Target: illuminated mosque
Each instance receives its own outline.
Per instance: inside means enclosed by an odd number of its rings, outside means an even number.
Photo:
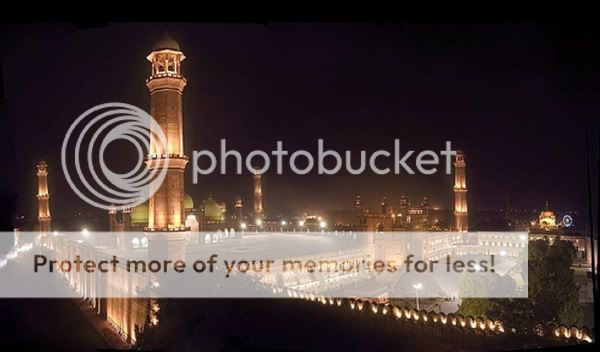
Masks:
[[[242,200],[238,197],[233,204],[234,212],[228,212],[226,203],[216,201],[211,195],[200,204],[196,204],[190,195],[184,192],[183,176],[188,157],[184,154],[183,141],[183,127],[182,96],[186,81],[181,72],[181,63],[185,58],[178,43],[166,35],[154,45],[153,50],[147,58],[152,64],[152,74],[146,83],[150,91],[151,101],[151,114],[157,121],[167,136],[167,150],[155,150],[154,154],[148,161],[150,167],[156,167],[164,156],[168,155],[170,165],[166,181],[148,201],[130,210],[117,211],[116,209],[109,211],[109,231],[159,231],[166,228],[172,231],[190,229],[194,231],[222,231],[233,232],[243,230],[277,231],[282,230],[311,230],[312,219],[317,217],[309,215],[299,221],[275,221],[266,217],[263,196],[262,174],[254,172],[254,207],[250,218],[244,217]],[[331,221],[326,227],[330,229],[365,231],[416,231],[445,230],[468,231],[468,215],[465,154],[460,150],[455,157],[454,166],[454,206],[453,219],[448,219],[440,209],[432,209],[426,196],[418,206],[411,204],[406,196],[402,196],[397,207],[390,207],[385,197],[380,204],[381,212],[371,212],[362,208],[360,197],[356,198],[351,213],[327,215]],[[326,222],[319,219],[314,226],[315,230],[323,229]]]
[[[280,231],[280,227],[266,218],[263,200],[262,175],[254,172],[254,207],[251,216],[244,216],[242,199],[238,197],[233,203],[233,211],[228,211],[226,204],[210,197],[198,204],[184,191],[184,174],[188,159],[184,151],[182,97],[186,81],[181,72],[181,63],[185,58],[178,43],[166,35],[156,43],[147,58],[151,65],[151,76],[145,81],[150,93],[151,114],[166,134],[167,146],[159,146],[151,143],[151,152],[146,161],[151,169],[160,167],[161,161],[169,158],[169,168],[164,182],[148,201],[132,209],[111,209],[108,213],[110,231],[122,233],[122,241],[107,247],[146,248],[149,257],[161,258],[184,257],[187,243],[202,244],[201,242],[190,242],[190,232],[199,231],[217,232],[219,241],[230,238],[240,239],[245,230]],[[423,198],[419,205],[412,204],[406,196],[401,197],[397,206],[390,207],[386,198],[382,199],[379,212],[369,212],[364,210],[360,197],[355,198],[350,220],[331,220],[330,234],[338,235],[338,228],[354,235],[359,247],[351,253],[358,258],[367,253],[387,258],[405,255],[402,241],[387,236],[394,231],[439,231],[432,234],[422,248],[429,258],[436,258],[455,251],[471,254],[506,254],[516,257],[527,239],[510,233],[480,233],[468,244],[463,237],[469,229],[465,153],[458,152],[454,161],[454,204],[451,221],[440,223],[441,213],[431,207],[427,198]],[[135,341],[137,331],[146,324],[147,319],[156,324],[157,303],[154,299],[105,298],[96,296],[97,285],[72,275],[67,275],[70,284],[82,294],[101,318],[107,321],[129,342]],[[46,163],[40,162],[37,166],[38,185],[39,227],[47,247],[58,252],[78,250],[79,244],[66,241],[59,236],[44,236],[52,231],[47,180],[48,170]],[[294,283],[295,288],[311,287],[315,285],[310,276],[282,278],[283,285]],[[539,223],[547,230],[556,226],[556,219],[549,209],[540,214]],[[381,236],[371,236],[368,242],[358,239],[355,231],[382,232]],[[144,238],[129,238],[126,233],[131,231],[144,232]],[[301,242],[303,236],[275,233],[268,236],[287,236]],[[337,251],[334,255],[342,257],[349,254]],[[300,227],[309,226],[302,221]],[[334,285],[341,284],[332,278]],[[322,234],[325,226],[319,226]]]
[[[165,146],[150,142],[150,153],[145,160],[150,169],[158,168],[165,159],[169,159],[169,166],[165,180],[148,201],[132,209],[110,209],[108,215],[110,232],[120,232],[116,243],[109,244],[107,248],[146,248],[149,257],[184,258],[186,245],[190,240],[189,234],[193,230],[219,232],[218,242],[228,238],[239,238],[245,229],[266,231],[273,230],[280,231],[281,227],[266,219],[263,201],[262,174],[253,173],[254,187],[254,209],[250,222],[244,222],[243,202],[238,196],[233,205],[234,211],[229,214],[225,203],[218,202],[211,195],[199,205],[184,190],[184,173],[188,160],[183,144],[183,121],[182,98],[186,80],[181,73],[181,63],[186,58],[176,41],[166,35],[154,44],[147,59],[151,64],[151,76],[145,81],[150,93],[150,108],[151,114],[166,134],[167,142]],[[156,312],[152,309],[158,304],[151,299],[108,298],[95,297],[96,285],[90,282],[80,282],[78,277],[67,275],[70,285],[83,294],[101,317],[107,321],[128,341],[136,341],[136,330],[144,326],[148,318],[155,319]],[[407,199],[402,198],[398,214],[388,213],[386,204],[382,204],[383,214],[359,214],[358,221],[365,226],[361,230],[389,231],[395,228],[418,229],[424,224],[429,227],[429,206],[425,198],[420,207],[411,206]],[[47,236],[51,230],[50,221],[49,194],[47,184],[48,168],[43,161],[38,166],[38,180],[39,228],[46,246],[58,252],[74,250],[71,246],[78,245],[56,236]],[[460,170],[455,176],[455,220],[460,232],[467,230],[466,185],[464,170],[464,153],[456,158],[455,169]],[[131,238],[134,232],[146,234],[143,238]],[[375,245],[381,248],[387,247],[380,242]],[[373,250],[371,245],[363,249],[369,251]],[[364,255],[363,250],[352,255]],[[389,221],[397,216],[403,219]],[[308,281],[306,285],[314,285]],[[211,236],[209,241],[214,242]]]

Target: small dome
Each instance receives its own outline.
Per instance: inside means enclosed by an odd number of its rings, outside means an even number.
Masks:
[[[153,45],[153,51],[168,49],[172,50],[181,51],[180,48],[179,44],[171,37],[166,34]]]
[[[194,203],[193,199],[189,194],[185,194],[183,202],[183,205],[184,209],[193,209],[194,207]]]
[[[540,217],[551,217],[555,216],[554,212],[549,210],[545,210],[540,213]]]
[[[211,221],[220,221],[224,220],[224,216],[222,207],[209,195],[209,198],[203,202],[203,210],[205,219]]]
[[[148,218],[148,204],[149,203],[145,202],[131,209],[131,215],[130,213],[131,223],[134,224],[148,224],[149,219]]]

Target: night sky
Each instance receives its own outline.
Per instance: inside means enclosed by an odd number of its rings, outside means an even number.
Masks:
[[[513,207],[540,209],[547,199],[558,210],[585,210],[587,196],[584,134],[586,123],[597,118],[600,107],[600,38],[589,26],[514,24],[472,25],[411,23],[382,25],[348,24],[116,24],[84,30],[74,25],[5,25],[1,55],[4,78],[4,107],[9,125],[7,138],[14,141],[14,166],[14,180],[18,212],[35,217],[36,194],[35,162],[43,158],[49,163],[52,216],[67,217],[77,210],[95,211],[72,192],[63,177],[60,162],[60,148],[66,130],[79,114],[95,105],[112,101],[126,102],[149,110],[149,94],[144,82],[151,72],[146,57],[155,41],[166,32],[178,41],[187,58],[183,63],[183,73],[189,82],[184,93],[185,150],[218,150],[219,140],[226,137],[229,145],[243,153],[256,149],[272,150],[280,139],[288,150],[306,149],[316,151],[317,138],[324,138],[327,147],[340,151],[391,149],[396,137],[409,149],[441,149],[447,139],[466,153],[470,208],[503,208],[507,191]],[[266,211],[302,208],[350,208],[354,195],[359,194],[371,208],[384,195],[395,205],[402,193],[416,203],[428,195],[434,206],[451,207],[452,177],[439,173],[433,176],[375,175],[352,176],[344,172],[336,176],[266,174],[264,180]],[[192,185],[190,171],[186,176],[186,189],[198,203],[212,193],[217,200],[232,203],[236,195],[242,195],[248,211],[252,206],[252,177],[248,174],[243,176],[215,174],[201,177],[199,185]]]

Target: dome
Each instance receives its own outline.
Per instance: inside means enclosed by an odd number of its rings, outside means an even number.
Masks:
[[[203,210],[205,219],[211,221],[221,221],[225,219],[223,213],[222,208],[210,195],[209,198],[203,202]]]
[[[193,209],[194,207],[194,203],[193,199],[189,194],[185,194],[183,202],[183,205],[184,209]]]
[[[148,204],[149,203],[145,202],[131,209],[130,218],[131,216],[131,223],[135,225],[136,224],[148,224],[149,219],[148,218]]]
[[[555,214],[550,208],[548,204],[548,202],[546,202],[546,204],[545,209],[540,212],[539,219],[539,223],[540,227],[548,228],[552,228],[556,227],[556,218]]]
[[[545,207],[540,213],[540,219],[543,217],[547,218],[554,217],[556,217],[555,216],[554,212],[550,209],[548,201],[546,201]]]
[[[153,51],[168,49],[172,50],[181,51],[180,48],[179,44],[172,38],[166,34],[153,45]]]

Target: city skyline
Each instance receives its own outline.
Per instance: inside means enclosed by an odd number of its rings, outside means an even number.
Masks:
[[[539,86],[541,80],[560,80],[560,73],[570,67],[558,69],[542,55],[547,48],[542,43],[536,46],[539,52],[510,54],[507,64],[480,51],[472,53],[477,58],[487,58],[491,61],[473,69],[471,61],[460,63],[458,58],[467,54],[464,47],[455,53],[435,37],[445,29],[444,35],[456,41],[474,40],[459,26],[438,26],[410,25],[407,33],[399,26],[387,29],[398,35],[399,49],[375,48],[367,41],[354,40],[382,33],[383,27],[323,25],[320,32],[289,24],[267,26],[245,25],[225,27],[202,25],[197,29],[177,24],[164,26],[181,42],[192,61],[183,70],[192,83],[186,90],[188,98],[184,101],[185,149],[215,148],[222,137],[235,141],[242,152],[258,148],[272,148],[280,138],[293,149],[313,149],[317,138],[326,137],[333,149],[343,150],[350,140],[353,149],[380,149],[398,137],[414,148],[436,148],[447,138],[467,153],[470,202],[474,208],[503,208],[507,192],[515,208],[541,208],[547,199],[555,209],[583,211],[586,207],[585,178],[585,154],[582,125],[564,121],[562,117],[576,107],[568,105],[574,97],[551,87],[525,93],[521,90],[509,94],[501,112],[497,101],[481,111],[477,103],[467,106],[465,101],[492,99],[494,91],[505,93],[522,85]],[[139,25],[121,25],[76,33],[58,26],[48,28],[64,46],[55,53],[56,59],[37,63],[8,60],[6,78],[12,88],[16,73],[44,77],[57,86],[51,93],[32,89],[18,96],[24,85],[8,93],[9,115],[15,122],[26,115],[36,127],[30,140],[22,138],[23,127],[15,123],[18,158],[15,163],[19,176],[16,183],[21,195],[28,194],[35,182],[29,171],[39,159],[47,160],[50,170],[49,185],[67,206],[55,209],[56,217],[66,217],[68,209],[95,212],[79,202],[59,174],[58,144],[68,124],[80,113],[103,98],[129,101],[143,107],[149,105],[141,79],[148,76],[148,68],[134,63],[156,36]],[[451,175],[418,176],[384,176],[369,174],[360,176],[278,175],[267,173],[264,177],[265,206],[268,210],[349,208],[355,195],[360,194],[365,203],[374,206],[384,195],[394,205],[402,194],[415,201],[427,196],[439,208],[452,208]],[[247,206],[252,200],[251,175],[212,175],[202,177],[198,185],[191,185],[191,175],[185,175],[186,190],[197,203],[211,195],[231,206],[239,194]],[[524,78],[517,83],[494,74],[493,84],[480,81],[475,74],[489,74],[493,67],[521,73]],[[488,34],[503,28],[511,28],[508,34],[498,34],[502,40],[519,31],[534,37],[542,34],[534,27],[483,26]],[[558,109],[544,107],[533,115],[534,121],[522,122],[521,118],[534,102],[561,100]],[[445,67],[446,74],[418,72],[422,66],[417,57]],[[30,198],[18,197],[19,214],[30,214],[35,207],[34,194]],[[34,31],[29,42],[12,43],[18,53],[31,51],[36,38]],[[491,47],[501,54],[516,44],[500,40]],[[324,89],[323,84],[339,93],[322,96],[309,94],[310,89]],[[294,83],[277,92],[283,70]],[[352,76],[343,64],[349,59],[359,70]],[[395,61],[401,64],[397,73],[385,74]],[[525,142],[539,144],[541,151],[518,145]],[[306,53],[298,58],[285,52],[285,48]],[[247,60],[236,60],[233,49],[248,56]],[[427,52],[426,43],[440,52],[437,56]],[[260,50],[248,51],[251,43],[261,43]],[[218,46],[216,36],[228,37],[232,42],[223,41]],[[348,40],[339,43],[332,39],[339,34]],[[70,51],[69,46],[85,47],[89,50]],[[575,75],[583,83],[578,89],[589,89],[585,80]],[[22,104],[29,99],[36,99],[41,104]],[[295,38],[293,46],[284,42],[286,37]],[[399,87],[381,96],[395,82]],[[113,52],[119,52],[120,60],[110,59]],[[94,41],[101,41],[112,47],[94,45]],[[449,96],[456,96],[456,104],[449,104]],[[465,82],[455,77],[466,72]],[[296,66],[303,74],[296,73],[289,66]],[[474,92],[475,82],[483,92]],[[444,97],[440,94],[445,88],[449,95]],[[127,39],[118,34],[127,30]],[[239,45],[245,35],[248,43]],[[531,69],[538,64],[545,70]],[[473,135],[473,127],[482,133]],[[73,104],[61,103],[72,98]],[[417,102],[407,96],[420,97]]]

